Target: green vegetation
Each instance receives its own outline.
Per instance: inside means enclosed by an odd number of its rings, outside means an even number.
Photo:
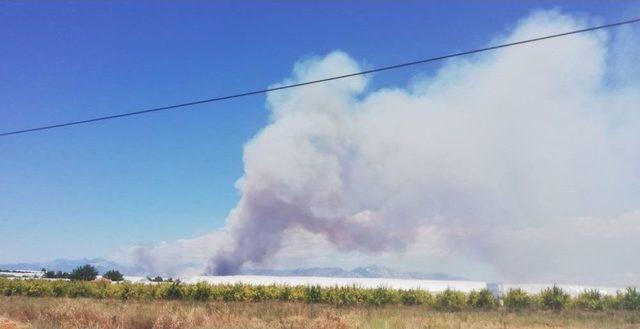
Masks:
[[[162,282],[166,281],[160,276],[157,276],[155,277],[147,277],[148,280],[152,282]],[[165,280],[170,282],[173,280],[169,279],[167,280]]]
[[[436,306],[439,310],[448,311],[458,311],[462,310],[466,303],[466,295],[461,292],[449,289],[447,289],[441,293],[436,296]]]
[[[73,280],[84,281],[90,281],[95,280],[98,274],[98,271],[91,265],[87,264],[87,265],[76,267],[69,275],[69,279]]]
[[[123,281],[124,277],[123,276],[119,271],[115,270],[109,270],[103,274],[103,278],[113,281]]]
[[[542,291],[537,298],[539,305],[542,309],[559,311],[566,308],[569,304],[571,300],[570,296],[560,288],[554,285],[552,288],[547,288]]]
[[[71,273],[59,271],[48,271],[45,269],[41,269],[44,273],[44,278],[53,279],[67,279],[83,281],[88,281],[95,280],[99,272],[91,265],[87,264],[87,265],[76,267]],[[109,271],[108,273],[113,271]]]
[[[448,290],[435,294],[420,290],[396,290],[384,288],[366,289],[354,286],[348,287],[293,286],[275,285],[258,286],[243,284],[229,284],[213,285],[203,282],[195,284],[184,284],[179,281],[138,284],[123,282],[69,280],[14,279],[0,278],[0,295],[8,296],[90,298],[130,300],[174,300],[232,302],[258,302],[265,301],[298,302],[313,304],[325,304],[337,306],[363,305],[368,306],[401,305],[421,305],[444,311],[489,311],[499,308],[501,301],[507,311],[538,310],[550,310],[557,311],[568,309],[587,311],[617,310],[640,311],[640,292],[634,288],[630,288],[613,296],[605,296],[596,291],[587,291],[573,299],[559,287],[548,288],[537,295],[529,295],[521,289],[511,290],[499,301],[486,289],[465,294],[458,291]]]
[[[574,306],[578,309],[589,311],[599,311],[604,310],[605,306],[603,295],[599,291],[595,290],[587,290],[579,295],[574,301]]]
[[[626,288],[626,292],[621,296],[621,306],[624,310],[635,311],[640,311],[640,292],[635,288]]]
[[[68,279],[70,275],[68,272],[56,271],[58,272],[52,271],[44,271],[44,269],[42,270],[45,272],[44,277],[46,278],[55,279],[53,278],[62,279]]]
[[[485,310],[486,311],[495,309],[497,307],[498,303],[496,299],[491,292],[487,289],[483,289],[477,292],[473,291],[468,295],[467,300],[469,306],[475,309]]]
[[[42,271],[44,273],[43,277],[49,279],[68,279],[82,281],[91,281],[96,279],[99,274],[95,267],[89,264],[84,265],[76,268],[70,273],[61,271],[57,271],[47,270],[43,268]],[[124,279],[122,274],[116,270],[111,270],[104,273],[103,277],[112,281],[121,281]]]
[[[504,305],[508,310],[513,311],[519,311],[531,308],[533,304],[532,298],[523,290],[518,288],[519,289],[510,289],[504,297],[503,299]]]

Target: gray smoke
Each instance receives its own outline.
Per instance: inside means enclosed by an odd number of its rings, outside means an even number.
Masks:
[[[408,87],[367,90],[368,78],[358,77],[271,93],[267,98],[271,122],[244,147],[244,176],[236,183],[242,198],[227,218],[228,242],[214,244],[218,254],[208,263],[208,273],[236,274],[243,265],[260,265],[285,251],[287,231],[307,231],[324,238],[337,251],[359,252],[363,255],[400,254],[418,245],[435,245],[449,252],[448,258],[471,259],[488,264],[494,279],[553,279],[584,274],[583,266],[593,267],[588,273],[598,282],[613,281],[611,273],[621,273],[615,280],[640,280],[639,253],[620,253],[621,248],[640,249],[640,203],[638,166],[640,162],[640,101],[638,32],[624,28],[618,32],[587,33],[446,62],[434,76],[418,79]],[[591,24],[554,11],[537,12],[520,22],[510,34],[494,41],[508,42],[581,28]],[[337,51],[297,63],[291,77],[281,84],[295,83],[358,71],[363,69],[345,53]]]

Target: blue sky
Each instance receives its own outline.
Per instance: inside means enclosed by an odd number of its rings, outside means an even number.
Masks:
[[[597,17],[606,22],[630,18],[632,2],[563,2],[561,6],[549,1],[527,2],[343,2],[312,3],[150,2],[1,2],[0,10],[0,132],[166,105],[262,88],[289,75],[293,64],[299,59],[340,49],[371,68],[483,46],[535,9],[559,8],[570,13]],[[223,226],[226,215],[239,199],[233,183],[242,175],[242,146],[268,121],[263,95],[183,109],[86,125],[0,138],[0,263],[109,255],[120,248],[139,243],[153,243],[200,235]],[[433,73],[439,64],[432,64],[375,75],[371,88],[406,84],[416,76]]]

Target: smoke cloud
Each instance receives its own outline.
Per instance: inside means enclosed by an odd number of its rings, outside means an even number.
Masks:
[[[640,202],[638,166],[640,162],[640,89],[638,32],[624,27],[620,32],[596,32],[540,42],[446,62],[435,75],[414,81],[410,86],[368,90],[369,77],[358,77],[270,93],[266,103],[271,115],[270,123],[244,146],[244,176],[236,183],[242,198],[227,218],[228,243],[216,244],[217,252],[205,271],[219,275],[236,274],[243,265],[261,265],[287,252],[287,237],[293,232],[305,232],[323,241],[335,254],[386,255],[417,254],[415,245],[426,245],[438,251],[429,265],[437,264],[437,257],[456,257],[462,261],[453,269],[473,273],[463,262],[488,269],[481,274],[496,279],[562,280],[570,277],[592,282],[640,281],[640,255],[619,251],[640,249]],[[582,28],[590,23],[555,11],[536,12],[520,22],[508,35],[494,39],[497,44]],[[325,56],[307,59],[296,64],[291,77],[280,84],[301,82],[362,70],[359,64],[345,53],[337,50]],[[585,274],[584,266],[595,267]]]

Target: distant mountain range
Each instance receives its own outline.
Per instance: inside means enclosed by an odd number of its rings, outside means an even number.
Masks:
[[[69,272],[77,267],[88,264],[92,265],[101,273],[114,269],[127,274],[139,274],[143,272],[142,268],[128,266],[124,266],[118,263],[100,258],[93,258],[91,259],[86,258],[82,259],[56,259],[52,261],[39,263],[24,263],[4,264],[0,264],[0,270],[39,270],[43,269],[57,271],[64,271]]]
[[[387,278],[410,279],[441,280],[466,280],[466,278],[445,273],[433,272],[428,273],[422,272],[409,272],[397,271],[387,267],[374,265],[363,267],[359,267],[349,270],[337,267],[324,267],[289,269],[255,269],[247,268],[243,269],[241,274],[248,275],[293,276],[343,277],[350,278]],[[89,264],[93,266],[101,273],[114,269],[128,275],[155,275],[155,273],[146,273],[142,267],[132,266],[127,266],[111,261],[100,258],[86,259],[57,259],[49,262],[33,263],[0,264],[0,270],[37,270],[44,269],[56,271],[71,271],[75,268],[82,265]]]
[[[270,269],[244,269],[242,274],[251,275],[288,276],[309,276],[332,277],[361,278],[386,278],[409,279],[440,280],[467,280],[466,278],[445,273],[433,272],[429,273],[421,272],[409,272],[397,271],[387,267],[374,265],[363,267],[358,267],[351,270],[348,270],[337,267],[305,268],[291,269],[282,269],[278,270]]]

